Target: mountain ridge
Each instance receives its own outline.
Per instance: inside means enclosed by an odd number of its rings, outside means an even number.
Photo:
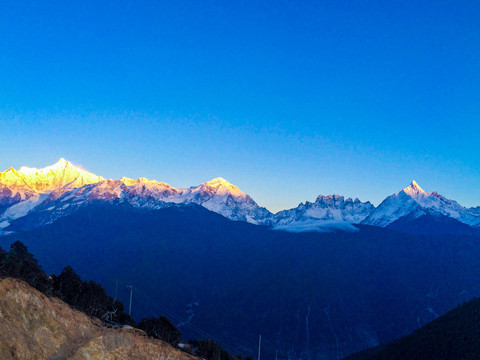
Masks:
[[[38,226],[42,226],[70,213],[89,203],[97,201],[116,203],[126,203],[136,207],[154,210],[175,205],[198,204],[233,221],[245,221],[253,224],[270,226],[279,230],[296,231],[333,231],[340,230],[355,231],[355,224],[361,224],[386,227],[402,218],[413,220],[425,214],[440,214],[454,219],[471,227],[480,227],[480,207],[467,209],[453,200],[447,199],[435,191],[429,193],[423,190],[415,180],[407,187],[396,193],[389,196],[376,207],[368,201],[364,202],[339,195],[318,195],[314,202],[300,203],[297,207],[280,211],[274,214],[265,208],[260,206],[247,194],[223,178],[218,177],[199,185],[186,188],[176,188],[166,183],[144,178],[132,179],[124,177],[118,180],[107,179],[84,170],[62,158],[56,163],[41,169],[22,166],[19,170],[10,168],[0,174],[0,229],[8,229],[11,223],[32,213],[40,213]]]
[[[412,216],[416,218],[429,213],[438,213],[450,217],[468,225],[474,227],[480,226],[480,217],[473,210],[463,207],[454,200],[450,200],[434,191],[431,193],[424,191],[414,180],[410,185],[399,192],[389,196],[381,203],[372,212],[362,223],[364,224],[385,227],[397,220],[405,216]]]

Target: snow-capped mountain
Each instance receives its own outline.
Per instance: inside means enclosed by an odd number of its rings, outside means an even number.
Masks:
[[[62,157],[58,162],[53,165],[41,169],[25,167],[21,167],[18,171],[12,168],[0,173],[0,228],[8,226],[11,221],[24,216],[45,201],[53,191],[66,191],[86,185],[99,182],[102,178],[73,165]]]
[[[258,206],[256,202],[248,195],[244,193],[237,187],[224,179],[219,177],[193,188],[188,189],[185,194],[186,203],[193,203],[201,205],[209,210],[213,211],[233,220],[240,221],[245,221],[256,224],[264,223],[272,215],[267,209]]]
[[[78,168],[61,158],[56,164],[42,169],[29,168],[23,167],[18,171],[10,169],[0,174],[0,205],[0,228],[5,228],[13,221],[28,214],[33,215],[41,225],[50,223],[61,217],[69,214],[81,207],[93,202],[100,202],[118,204],[127,204],[140,208],[157,209],[175,204],[197,204],[235,221],[246,221],[257,224],[262,223],[272,215],[269,211],[258,206],[253,199],[238,188],[222,178],[217,178],[198,186],[185,189],[176,188],[162,182],[141,178],[134,180],[125,177],[119,180],[105,179]]]
[[[344,196],[336,195],[329,195],[327,196],[319,195],[314,203],[308,202],[302,203],[296,208],[281,211],[275,214],[273,218],[273,222],[277,228],[288,230],[304,230],[313,226],[319,226],[336,228],[340,227],[344,224],[357,224],[361,222],[373,211],[374,207],[370,202],[362,202],[357,198],[353,201],[350,197],[345,200]]]
[[[47,193],[63,187],[74,188],[89,184],[96,183],[104,179],[100,177],[73,165],[61,157],[58,162],[51,166],[40,169],[22,166],[17,172],[14,168],[10,168],[4,172],[0,173],[0,184],[18,192],[22,198],[28,197],[28,194],[32,192],[41,193]]]
[[[408,215],[411,218],[417,218],[423,215],[432,214],[437,214],[449,217],[457,220],[465,224],[475,227],[480,225],[480,214],[477,213],[458,204],[456,201],[447,199],[435,191],[429,193],[425,191],[413,180],[410,185],[399,192],[387,197],[362,223],[365,224],[385,227],[397,220]]]
[[[66,192],[61,189],[52,193],[36,211],[43,211],[47,223],[51,222],[64,215],[70,213],[80,207],[93,202],[106,202],[114,204],[128,204],[138,208],[145,208],[153,210],[162,208],[176,204],[197,204],[235,221],[247,221],[251,223],[259,223],[272,214],[265,209],[260,207],[247,195],[238,188],[222,178],[216,178],[199,186],[186,189],[175,188],[165,183],[141,178],[136,180],[125,178],[119,180],[103,180],[95,184],[88,185]]]
[[[41,169],[21,167],[18,171],[12,168],[0,173],[0,231],[19,219],[30,223],[30,227],[42,226],[72,213],[81,207],[93,203],[126,204],[134,207],[154,210],[175,205],[197,204],[235,221],[246,221],[253,224],[268,225],[278,229],[293,231],[322,231],[331,229],[358,230],[351,224],[364,224],[385,227],[400,219],[411,221],[425,215],[442,215],[459,221],[472,227],[480,227],[480,207],[466,209],[455,201],[447,199],[436,192],[427,193],[414,181],[406,188],[388,197],[376,208],[369,202],[363,202],[338,195],[318,196],[315,202],[301,203],[298,207],[273,214],[259,205],[249,196],[223,178],[216,178],[200,185],[188,188],[176,188],[163,182],[141,178],[136,180],[123,177],[119,180],[105,179],[73,165],[62,158],[56,164]]]

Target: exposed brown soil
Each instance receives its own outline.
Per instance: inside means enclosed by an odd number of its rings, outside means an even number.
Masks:
[[[58,360],[103,359],[107,360],[126,359],[192,360],[197,358],[188,355],[159,340],[148,338],[142,331],[135,329],[110,329],[102,327],[100,321],[75,310],[57,298],[49,298],[19,279],[0,279],[0,360],[38,360],[45,359]]]

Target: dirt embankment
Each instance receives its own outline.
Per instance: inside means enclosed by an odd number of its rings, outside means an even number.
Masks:
[[[0,284],[0,359],[5,360],[38,360],[42,359],[61,360],[100,359],[104,360],[131,359],[140,360],[144,359],[173,360],[189,360],[198,359],[182,352],[161,341],[146,337],[143,332],[133,329],[111,329],[103,328],[99,321],[73,309],[57,298],[49,298],[20,280],[12,279],[1,279]]]

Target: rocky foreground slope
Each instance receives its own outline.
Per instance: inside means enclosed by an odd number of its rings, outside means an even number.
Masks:
[[[0,281],[0,358],[4,360],[15,359],[35,359],[70,360],[91,359],[134,359],[189,360],[195,358],[184,353],[159,340],[148,338],[142,331],[134,329],[113,329],[103,328],[99,320],[91,318],[84,314],[73,309],[57,298],[49,298],[20,280],[6,278]]]

